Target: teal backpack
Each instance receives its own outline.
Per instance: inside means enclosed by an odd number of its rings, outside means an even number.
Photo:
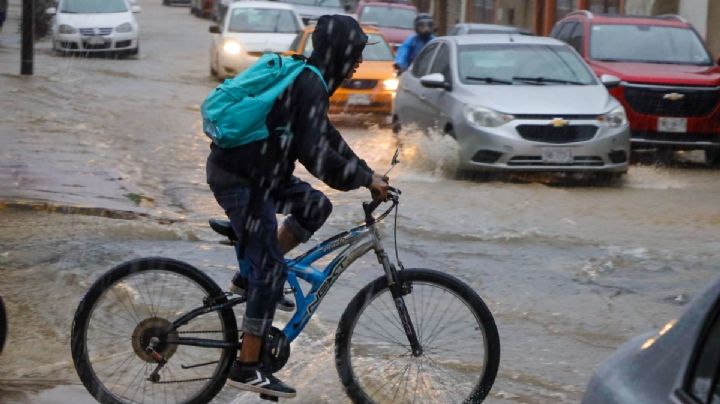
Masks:
[[[314,66],[307,64],[303,57],[284,57],[275,53],[266,53],[253,65],[234,78],[225,81],[214,89],[204,101],[201,107],[204,131],[218,147],[227,148],[239,146],[267,138],[270,134],[266,124],[266,118],[279,95],[289,87],[305,67],[318,75],[327,91],[327,86],[319,70]]]

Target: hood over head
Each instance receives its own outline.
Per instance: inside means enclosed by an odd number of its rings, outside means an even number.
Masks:
[[[363,32],[356,20],[349,16],[341,15],[324,15],[319,18],[312,36],[313,51],[309,59],[309,63],[315,66],[322,72],[331,94],[337,89],[350,72],[361,56],[368,39],[367,35]]]

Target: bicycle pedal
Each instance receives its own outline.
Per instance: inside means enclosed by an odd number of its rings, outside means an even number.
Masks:
[[[279,401],[278,397],[265,394],[260,394],[260,398],[264,400],[272,401],[273,402],[277,402]]]

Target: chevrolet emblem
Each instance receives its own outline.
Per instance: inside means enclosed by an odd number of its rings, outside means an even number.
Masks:
[[[673,101],[677,101],[682,100],[685,96],[684,94],[676,93],[675,92],[673,93],[664,94],[663,99]]]
[[[550,124],[554,127],[558,128],[567,126],[569,123],[569,121],[562,118],[555,118],[550,121]]]

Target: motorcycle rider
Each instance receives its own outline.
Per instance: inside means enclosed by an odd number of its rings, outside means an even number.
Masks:
[[[405,71],[412,63],[414,59],[428,42],[435,38],[434,33],[434,21],[432,15],[425,13],[419,13],[414,20],[414,26],[416,34],[408,37],[401,45],[397,52],[394,67],[400,72]]]

